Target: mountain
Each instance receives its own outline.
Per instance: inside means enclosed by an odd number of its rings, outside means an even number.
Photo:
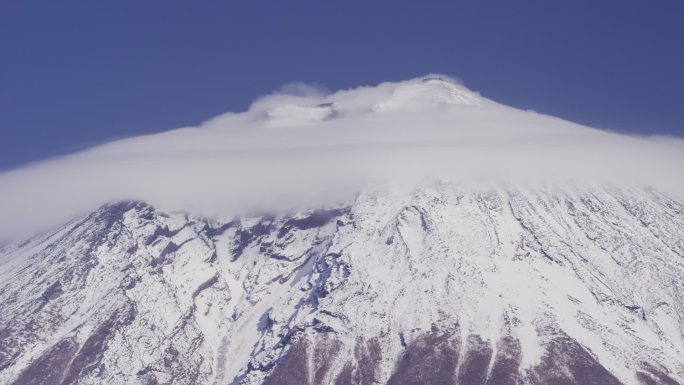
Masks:
[[[52,234],[2,248],[0,271],[0,382],[7,384],[634,384],[684,384],[684,204],[654,190],[549,185],[532,190],[508,185],[491,185],[465,189],[454,183],[433,180],[404,193],[372,187],[341,205],[274,216],[213,220],[181,213],[166,213],[139,201],[110,204]]]
[[[518,385],[676,385],[684,385],[684,203],[681,183],[682,145],[674,139],[628,137],[497,104],[445,77],[428,77],[323,95],[310,90],[298,95],[275,94],[259,99],[244,113],[223,115],[196,127],[115,142],[71,156],[0,174],[0,239],[17,239],[17,234],[30,233],[19,241],[0,242],[0,385],[130,384],[285,385]]]

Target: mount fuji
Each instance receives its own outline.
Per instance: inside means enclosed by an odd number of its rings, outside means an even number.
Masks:
[[[256,102],[247,113],[221,116],[198,127],[111,144],[0,176],[0,185],[6,193],[4,232],[22,226],[22,239],[12,236],[0,248],[0,383],[10,385],[109,384],[317,385],[506,384],[684,384],[684,202],[677,187],[680,144],[623,136],[500,105],[445,77],[428,77],[323,95],[273,95]],[[55,200],[37,199],[35,190],[49,173],[69,186],[42,189]],[[194,179],[200,170],[223,182]],[[29,211],[34,218],[51,217],[38,225],[25,220]],[[96,183],[88,184],[90,168],[97,170]],[[161,160],[171,170],[152,168]],[[256,155],[270,159],[255,166]],[[127,179],[133,188],[118,188]]]

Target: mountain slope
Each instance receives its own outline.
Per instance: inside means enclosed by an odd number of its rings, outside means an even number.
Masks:
[[[655,190],[559,185],[530,189],[512,185],[466,186],[433,180],[405,193],[379,187],[360,192],[354,200],[332,207],[277,216],[215,220],[184,214],[168,214],[143,203],[129,202],[108,205],[52,234],[0,250],[0,383],[19,384],[515,384],[683,384],[684,374],[684,204]]]

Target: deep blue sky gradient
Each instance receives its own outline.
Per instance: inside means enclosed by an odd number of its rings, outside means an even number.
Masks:
[[[498,102],[554,115],[589,125],[630,133],[684,136],[684,1],[554,1],[343,1],[228,1],[47,1],[43,2],[0,0],[0,170],[75,151],[112,139],[194,125],[223,112],[244,110],[254,98],[295,80],[316,83],[333,90],[384,81],[402,80],[435,71],[462,78],[467,86]]]

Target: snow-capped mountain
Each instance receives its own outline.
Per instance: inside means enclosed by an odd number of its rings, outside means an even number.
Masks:
[[[2,250],[0,381],[9,384],[373,384],[519,384],[677,384],[684,378],[684,231],[684,205],[656,191],[555,187],[534,191],[498,186],[464,191],[454,184],[433,182],[402,195],[378,191],[363,192],[347,205],[286,215],[214,221],[182,214],[168,214],[135,202],[108,205],[53,234]]]
[[[187,210],[167,210],[143,201],[120,201],[106,205],[47,234],[0,247],[0,383],[10,385],[47,384],[207,384],[223,385],[464,384],[684,384],[684,201],[656,187],[560,180],[538,183],[486,180],[476,183],[430,177],[407,188],[381,183],[366,185],[350,197],[331,203],[314,202],[306,209],[283,209],[257,215],[210,216]],[[448,81],[430,78],[397,88],[370,103],[349,96],[331,103],[281,101],[263,104],[254,116],[280,132],[290,126],[313,126],[359,111],[373,115],[403,111],[423,112],[425,107],[481,109],[480,113],[506,122],[507,115],[482,97]]]

